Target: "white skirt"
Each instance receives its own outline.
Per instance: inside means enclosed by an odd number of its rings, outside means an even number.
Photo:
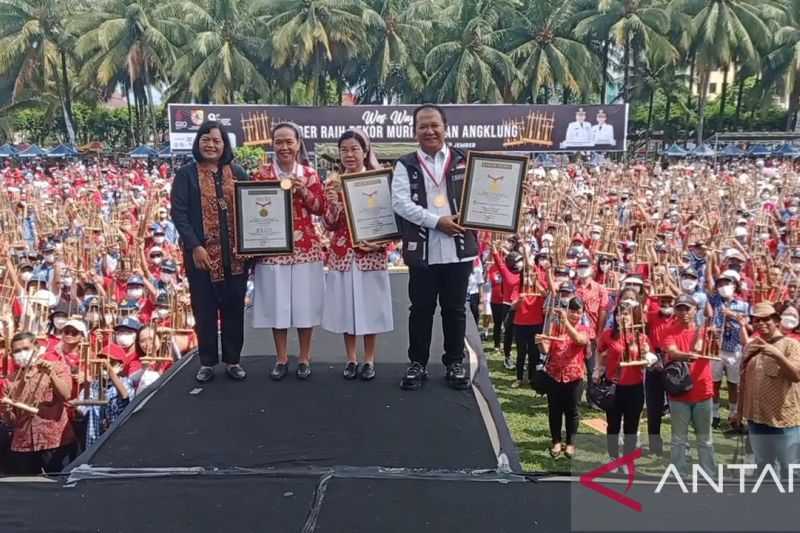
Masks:
[[[387,332],[393,330],[392,296],[388,270],[360,271],[353,260],[350,270],[345,272],[330,271],[326,273],[324,307],[322,325],[324,329],[333,333],[356,335],[366,335]]]
[[[257,264],[255,268],[253,302],[253,327],[258,328],[274,328],[278,329],[297,328],[310,328],[321,324],[324,292],[324,270],[321,262],[290,265],[269,265]]]

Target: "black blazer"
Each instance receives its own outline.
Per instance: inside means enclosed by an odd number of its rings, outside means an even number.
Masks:
[[[188,272],[194,269],[192,258],[192,252],[196,247],[204,245],[206,239],[204,234],[197,164],[193,162],[180,168],[175,175],[171,190],[171,217],[179,234],[184,255],[184,264]],[[245,181],[250,179],[248,173],[241,167],[234,163],[230,163],[235,179]]]

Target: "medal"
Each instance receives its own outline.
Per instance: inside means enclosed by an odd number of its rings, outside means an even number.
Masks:
[[[281,189],[289,191],[292,187],[292,180],[288,178],[285,178],[280,180],[280,185]]]
[[[452,151],[449,151],[447,159],[443,168],[441,179],[438,181],[431,170],[421,157],[417,154],[418,161],[423,170],[428,176],[436,187],[436,188],[440,190],[445,181],[445,174],[449,168],[452,157]],[[434,197],[433,204],[436,208],[441,208],[447,206],[447,199],[444,193],[441,192]]]
[[[259,211],[259,215],[264,218],[268,217],[269,212],[267,208],[271,203],[272,202],[268,201],[263,203],[259,202],[256,202],[256,205],[260,208],[261,208]]]
[[[435,206],[440,208],[445,206],[447,203],[446,198],[444,194],[438,194],[434,199],[433,203]]]

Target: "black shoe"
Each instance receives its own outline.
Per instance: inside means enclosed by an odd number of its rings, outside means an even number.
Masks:
[[[296,375],[297,379],[302,380],[308,380],[311,376],[311,369],[309,363],[299,363],[296,371]]]
[[[201,366],[197,373],[195,377],[196,381],[203,383],[207,383],[213,380],[215,376],[214,369],[213,367]]]
[[[375,369],[373,363],[366,363],[362,365],[359,374],[359,376],[362,381],[368,381],[374,379],[376,375]]]
[[[287,375],[288,371],[288,363],[282,363],[276,362],[271,371],[269,375],[271,379],[275,381],[279,381],[283,379]]]
[[[712,428],[715,429],[719,429],[720,425],[720,419],[719,417],[716,417],[712,418]]]
[[[461,390],[468,389],[470,386],[470,381],[465,368],[461,361],[447,365],[446,378],[449,386],[454,389]]]
[[[401,384],[400,385],[403,390],[418,390],[422,387],[423,383],[427,378],[427,370],[423,365],[417,362],[413,362],[408,368],[406,373],[401,380]]]
[[[230,365],[226,367],[227,376],[236,381],[240,381],[244,380],[247,376],[247,374],[243,367],[238,364],[234,365]]]
[[[358,363],[352,361],[347,363],[345,368],[343,372],[343,376],[345,380],[355,380],[358,375]]]

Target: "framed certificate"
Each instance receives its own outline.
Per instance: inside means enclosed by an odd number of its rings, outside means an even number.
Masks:
[[[506,233],[517,233],[523,198],[523,185],[526,177],[529,160],[527,156],[504,155],[492,153],[468,152],[465,175],[459,212],[459,223],[466,228]]]
[[[283,190],[278,182],[238,181],[235,184],[235,223],[236,253],[242,256],[256,256],[289,254],[293,252],[293,215],[291,190]]]
[[[345,205],[345,210],[347,221],[354,244],[366,242],[377,243],[392,241],[401,238],[391,201],[391,185],[392,169],[380,169],[354,174],[345,174],[340,177]]]

